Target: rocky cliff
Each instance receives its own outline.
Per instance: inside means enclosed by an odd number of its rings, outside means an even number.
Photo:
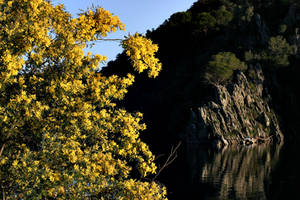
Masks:
[[[239,71],[235,76],[233,83],[226,85],[215,85],[215,95],[211,101],[206,104],[195,109],[191,109],[190,119],[186,128],[182,136],[187,143],[204,143],[213,142],[218,146],[231,144],[263,142],[273,140],[279,141],[283,139],[283,135],[280,129],[278,121],[274,112],[269,105],[268,98],[265,97],[263,84],[264,80],[264,76],[262,72],[261,67],[258,65],[254,67],[250,66],[252,73],[256,75],[251,78],[247,78],[245,74]]]

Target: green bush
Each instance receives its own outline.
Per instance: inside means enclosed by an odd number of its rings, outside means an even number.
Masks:
[[[225,6],[221,6],[219,9],[213,12],[214,16],[215,16],[216,22],[218,25],[222,25],[224,26],[228,25],[229,22],[233,19],[233,15],[230,11],[226,10],[226,7]]]
[[[211,29],[212,29],[216,26],[217,22],[215,18],[211,14],[206,12],[203,12],[196,15],[196,20],[195,18],[194,24],[198,30],[198,31],[202,32],[206,32]]]
[[[179,26],[181,25],[190,23],[192,20],[191,12],[178,12],[174,14],[170,17],[169,21],[169,25],[172,26]]]
[[[281,36],[276,36],[278,37],[274,37],[270,38],[268,49],[270,58],[272,61],[274,63],[280,66],[285,66],[289,65],[289,62],[288,57],[293,54],[294,50],[295,51],[293,46],[289,45],[285,39]]]
[[[296,52],[295,46],[288,43],[284,37],[280,36],[275,36],[277,37],[271,37],[269,41],[267,49],[262,51],[258,53],[253,53],[249,51],[245,53],[245,59],[252,62],[255,61],[261,61],[270,66],[275,67],[281,67],[288,66],[289,64],[289,56],[294,55]]]
[[[230,80],[231,80],[234,71],[237,70],[241,70],[243,71],[247,69],[247,65],[243,62],[242,62],[236,57],[234,53],[228,52],[221,52],[217,54],[212,56],[211,59],[206,67],[205,75],[205,79],[209,82],[215,84],[224,83]]]

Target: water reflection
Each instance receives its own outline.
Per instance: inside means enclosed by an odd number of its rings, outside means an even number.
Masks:
[[[271,179],[270,175],[279,160],[279,155],[282,145],[283,144],[271,145],[260,144],[262,145],[250,146],[236,146],[224,148],[219,150],[202,147],[198,145],[187,145],[186,153],[187,157],[188,177],[189,192],[190,194],[194,193],[192,200],[193,199],[260,199],[262,200],[267,199],[268,194],[266,190]]]

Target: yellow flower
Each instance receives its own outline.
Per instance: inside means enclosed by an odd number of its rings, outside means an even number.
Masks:
[[[52,182],[54,182],[55,179],[54,178],[51,174],[49,177],[49,180]]]
[[[16,160],[14,160],[12,164],[13,167],[16,168],[18,164],[18,161]]]
[[[7,116],[4,116],[3,121],[4,122],[8,121],[7,120]]]
[[[58,192],[61,194],[64,194],[65,192],[65,190],[63,186],[61,186],[58,188]]]

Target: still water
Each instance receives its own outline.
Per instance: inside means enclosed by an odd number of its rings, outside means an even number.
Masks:
[[[298,187],[300,166],[298,160],[300,160],[297,148],[300,145],[294,144],[289,145],[277,144],[264,144],[252,146],[236,146],[219,149],[199,145],[189,144],[179,153],[179,157],[163,178],[165,183],[169,189],[169,199],[184,199],[206,200],[245,199],[256,199],[260,200],[273,199],[300,199],[300,187]]]

